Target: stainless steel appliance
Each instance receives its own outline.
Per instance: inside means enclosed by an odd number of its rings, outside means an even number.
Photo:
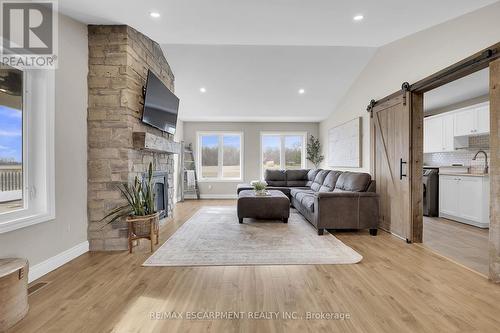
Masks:
[[[439,210],[439,169],[431,167],[424,167],[423,172],[423,215],[433,217],[438,216]]]

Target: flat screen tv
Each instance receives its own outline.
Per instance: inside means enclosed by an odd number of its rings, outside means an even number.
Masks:
[[[144,107],[142,121],[147,124],[157,128],[163,131],[171,134],[175,133],[179,104],[179,100],[159,79],[153,72],[149,70],[145,90]]]

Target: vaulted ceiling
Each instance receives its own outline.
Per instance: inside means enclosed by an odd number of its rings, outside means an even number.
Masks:
[[[147,35],[162,45],[176,77],[176,93],[181,99],[180,118],[186,120],[241,121],[317,121],[327,118],[372,56],[378,47],[443,22],[493,3],[498,0],[422,0],[410,2],[397,0],[357,0],[343,1],[321,0],[152,0],[145,1],[124,0],[59,0],[60,11],[87,24],[127,24]],[[352,20],[355,15],[363,15],[361,22]],[[151,12],[159,13],[160,17],[152,19]],[[303,95],[297,92],[304,88]]]

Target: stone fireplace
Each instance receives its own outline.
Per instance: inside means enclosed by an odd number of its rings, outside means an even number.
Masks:
[[[156,203],[164,212],[164,216],[171,215],[173,204],[173,195],[174,153],[178,152],[178,145],[173,142],[173,137],[141,122],[143,103],[142,89],[145,84],[148,70],[152,70],[170,90],[174,92],[174,76],[162,51],[158,44],[129,26],[88,26],[89,59],[88,92],[88,215],[89,222],[88,235],[91,251],[109,250],[127,250],[127,227],[124,221],[111,224],[106,224],[100,220],[112,209],[126,202],[117,189],[118,184],[132,181],[136,176],[141,178],[152,162],[156,183],[155,190],[160,201]]]

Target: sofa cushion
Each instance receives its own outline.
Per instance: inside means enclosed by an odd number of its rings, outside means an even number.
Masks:
[[[276,190],[280,191],[289,197],[290,195],[290,188],[288,187],[273,186],[269,186],[265,188],[268,190]]]
[[[286,174],[284,170],[272,170],[266,169],[265,172],[264,178],[266,182],[267,182],[269,186],[286,186]]]
[[[305,187],[307,182],[306,180],[289,181],[287,179],[287,186],[290,187]]]
[[[292,187],[302,187],[306,186],[307,181],[307,177],[309,170],[307,169],[300,169],[296,170],[287,170],[286,173],[286,178],[287,186]]]
[[[286,170],[286,180],[289,181],[303,180],[307,180],[307,176],[309,171],[308,169],[299,169],[297,170]]]
[[[322,170],[318,172],[313,182],[310,187],[311,187],[312,190],[316,192],[320,189],[326,177],[330,171],[331,170]]]
[[[302,189],[292,188],[290,191],[290,193],[291,197],[295,197],[296,198],[299,200],[306,194],[313,195],[314,193],[315,192],[309,189]]]
[[[330,192],[334,190],[335,188],[336,183],[339,177],[342,173],[341,171],[330,171],[326,177],[325,178],[318,192]]]
[[[370,185],[371,177],[369,174],[365,173],[347,172],[343,172],[339,177],[336,183],[334,191],[339,192],[339,191],[360,192],[365,192],[369,185]]]
[[[300,202],[301,202],[302,206],[304,207],[311,212],[314,212],[314,206],[315,196],[312,194],[307,194],[305,195],[304,195]]]
[[[321,169],[311,169],[307,174],[307,179],[306,186],[310,187],[312,184],[316,176]]]

